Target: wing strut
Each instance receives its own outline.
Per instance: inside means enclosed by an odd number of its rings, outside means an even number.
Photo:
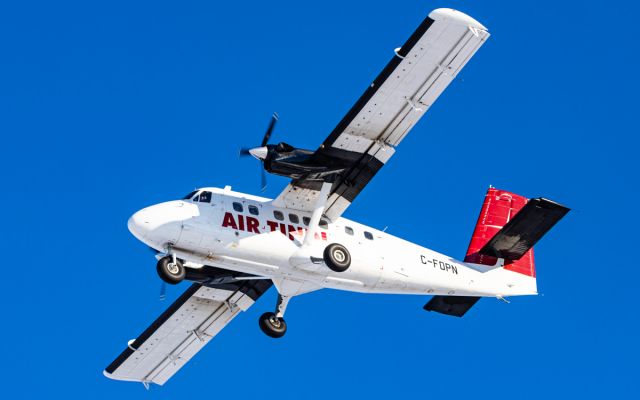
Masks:
[[[314,209],[310,220],[309,227],[302,246],[305,247],[309,246],[319,229],[319,225],[321,217],[324,213],[326,204],[333,184],[333,179],[329,179],[331,180],[323,182],[319,195],[314,206]]]

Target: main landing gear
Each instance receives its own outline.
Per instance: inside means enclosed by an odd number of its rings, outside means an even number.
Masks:
[[[283,317],[290,297],[281,295],[279,294],[276,308],[276,312],[268,312],[261,315],[259,319],[259,325],[262,331],[268,336],[274,338],[280,338],[286,333],[287,327],[286,323]]]
[[[336,272],[342,272],[346,271],[349,267],[351,262],[351,257],[349,251],[342,244],[333,243],[326,247],[323,253],[323,259],[326,265],[332,270]]]
[[[158,260],[157,266],[157,271],[160,278],[166,283],[174,285],[179,283],[185,279],[186,274],[186,270],[181,261],[177,259],[175,255],[168,255]]]
[[[268,312],[261,315],[259,319],[259,325],[262,331],[271,338],[280,338],[286,333],[287,327],[286,323],[283,317],[287,305],[291,295],[297,294],[296,290],[287,290],[284,283],[287,279],[280,280],[280,288],[275,279],[274,281],[279,292],[278,301],[275,312]],[[311,216],[308,224],[309,228],[301,245],[303,248],[312,246],[316,234],[319,229],[319,225],[336,175],[331,176],[326,176],[319,193]],[[334,243],[325,248],[322,259],[329,268],[336,272],[343,272],[347,270],[351,263],[351,257],[348,250],[342,245]],[[311,261],[315,263],[316,258],[311,257]],[[287,293],[289,296],[281,294]]]

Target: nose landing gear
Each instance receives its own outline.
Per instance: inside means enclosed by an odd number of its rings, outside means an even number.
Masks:
[[[184,280],[186,275],[186,271],[181,261],[177,259],[175,255],[169,255],[158,260],[157,267],[157,271],[160,278],[166,283],[174,285],[179,283]]]
[[[259,325],[262,331],[268,336],[274,338],[280,338],[286,333],[287,327],[286,323],[283,317],[287,305],[290,298],[289,296],[284,296],[279,294],[276,308],[276,312],[268,312],[261,315],[259,319]]]
[[[279,338],[283,336],[286,332],[287,326],[285,320],[281,318],[276,317],[275,313],[271,312],[266,312],[260,316],[259,321],[259,325],[262,331],[268,336],[274,338]]]

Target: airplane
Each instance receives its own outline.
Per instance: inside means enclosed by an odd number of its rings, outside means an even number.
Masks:
[[[278,116],[273,117],[260,146],[240,151],[261,161],[263,171],[292,178],[275,200],[237,192],[229,188],[201,187],[180,199],[144,208],[131,216],[127,227],[136,238],[157,252],[157,273],[166,284],[194,283],[114,360],[103,373],[113,379],[163,385],[234,318],[251,307],[272,285],[278,293],[275,309],[260,316],[258,325],[267,336],[280,339],[288,329],[284,315],[291,298],[325,288],[367,293],[426,295],[432,296],[423,309],[461,318],[481,297],[504,299],[510,296],[537,295],[533,247],[570,209],[546,198],[529,198],[489,186],[466,255],[461,261],[343,217],[350,204],[394,154],[401,141],[489,37],[487,29],[473,18],[453,9],[435,9],[400,48],[395,49],[391,60],[316,151],[299,149],[285,143],[268,144]]]

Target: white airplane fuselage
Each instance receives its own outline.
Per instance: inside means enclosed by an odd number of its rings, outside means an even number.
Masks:
[[[160,252],[171,252],[184,261],[187,268],[201,268],[206,265],[272,279],[281,294],[292,296],[323,288],[373,293],[484,296],[496,297],[537,294],[535,278],[504,269],[500,265],[492,266],[465,263],[447,256],[342,217],[320,228],[309,245],[303,243],[310,213],[274,207],[270,199],[234,192],[227,188],[204,188],[200,190],[211,192],[210,202],[197,202],[190,200],[170,201],[142,209],[129,218],[128,229],[141,241]],[[347,248],[351,256],[351,264],[345,272],[334,272],[321,261],[324,248],[331,243],[339,243]]]

